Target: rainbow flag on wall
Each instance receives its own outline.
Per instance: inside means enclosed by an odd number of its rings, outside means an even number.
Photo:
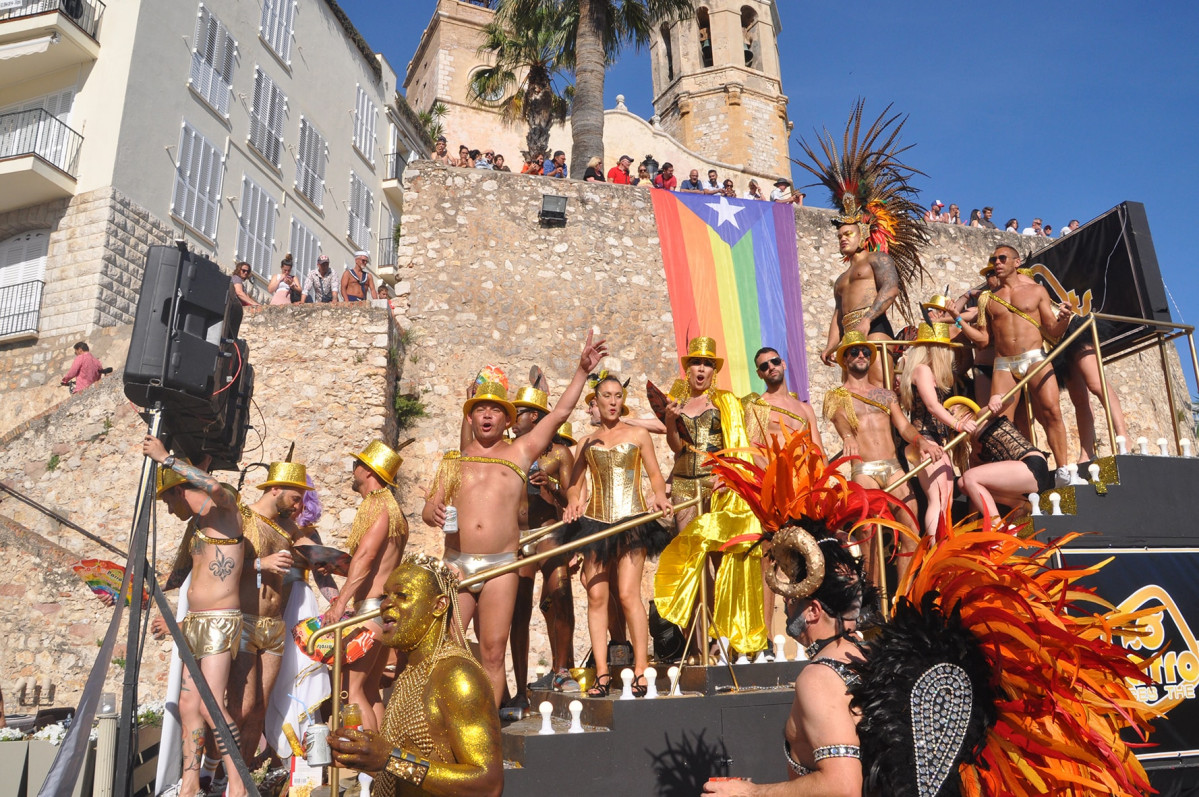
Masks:
[[[804,400],[809,400],[801,283],[798,264],[794,210],[791,205],[697,194],[684,194],[655,189],[651,193],[673,316],[676,345],[680,356],[686,353],[688,338],[701,334],[713,337],[726,364],[718,376],[717,386],[742,396],[751,391],[762,392],[765,386],[753,367],[754,353],[763,345],[777,349],[787,364],[788,387]]]

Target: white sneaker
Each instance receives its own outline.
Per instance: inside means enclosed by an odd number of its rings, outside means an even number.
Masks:
[[[1055,472],[1055,486],[1059,488],[1069,486],[1084,486],[1090,483],[1076,474],[1077,472],[1072,473],[1068,467],[1059,467]]]

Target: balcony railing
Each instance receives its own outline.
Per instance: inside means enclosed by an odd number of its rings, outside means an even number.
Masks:
[[[398,152],[394,152],[385,156],[385,171],[383,175],[383,180],[399,180],[406,165],[406,153]]]
[[[0,3],[0,22],[58,11],[74,21],[86,34],[95,39],[99,24],[105,9],[105,4],[99,0],[9,0]]]
[[[43,285],[43,281],[37,280],[17,284],[0,288],[0,338],[29,333],[36,334],[38,330]]]
[[[378,265],[395,265],[396,261],[396,250],[395,239],[390,235],[386,235],[386,237],[382,237],[379,244]]]
[[[72,177],[76,177],[76,170],[82,136],[48,112],[41,108],[0,115],[0,160],[34,154]]]

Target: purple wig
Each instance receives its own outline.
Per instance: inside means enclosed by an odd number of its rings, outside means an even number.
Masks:
[[[308,526],[315,525],[322,515],[322,504],[310,475],[305,475],[308,486],[315,489],[305,491],[301,508],[296,520],[297,525],[302,528]]]

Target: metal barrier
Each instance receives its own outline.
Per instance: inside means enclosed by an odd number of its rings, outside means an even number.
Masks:
[[[395,152],[385,155],[385,170],[382,176],[384,180],[399,180],[406,165],[407,161],[407,157],[405,153],[399,152]]]
[[[0,22],[8,20],[55,12],[60,12],[69,18],[89,36],[95,39],[99,24],[105,9],[105,4],[99,0],[26,0],[22,2],[18,1],[15,7],[10,7],[7,3],[0,7]]]
[[[0,159],[31,155],[35,155],[73,178],[77,177],[76,170],[82,136],[44,109],[38,108],[0,115]]]
[[[0,288],[0,338],[27,333],[37,333],[40,315],[40,307],[44,283],[39,279]]]

